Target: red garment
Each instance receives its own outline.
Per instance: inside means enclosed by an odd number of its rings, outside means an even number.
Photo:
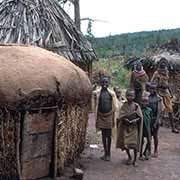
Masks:
[[[135,77],[140,77],[146,74],[147,73],[143,70],[140,71],[134,70],[133,73]]]

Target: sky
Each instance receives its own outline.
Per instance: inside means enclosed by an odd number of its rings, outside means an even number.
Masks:
[[[104,21],[108,21],[106,23],[97,21],[93,22],[92,27],[92,33],[97,37],[102,37],[106,36],[131,32],[148,31],[152,30],[167,29],[180,28],[180,0],[80,0],[80,8],[81,18],[90,17],[88,18],[96,19]],[[83,21],[81,27],[84,34],[87,28],[87,22]],[[69,12],[71,11],[69,7]]]

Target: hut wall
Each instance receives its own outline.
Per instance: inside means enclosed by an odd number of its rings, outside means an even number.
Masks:
[[[58,173],[62,175],[65,166],[69,163],[73,162],[77,155],[81,153],[83,151],[85,143],[86,130],[88,117],[88,107],[81,107],[77,105],[75,106],[68,106],[59,112],[57,136],[58,136],[58,153],[57,157],[58,161]]]
[[[31,175],[31,179],[35,179],[45,172],[43,170],[47,168],[42,169],[42,174],[37,173],[40,171],[36,171],[31,167],[42,165],[41,159],[35,163],[34,159],[37,160],[37,157],[41,157],[39,155],[45,152],[46,153],[49,148],[45,149],[43,148],[47,147],[46,142],[42,141],[42,144],[38,141],[31,141],[31,131],[33,131],[32,136],[38,136],[37,140],[42,138],[40,137],[42,128],[34,126],[37,122],[45,120],[44,128],[49,127],[46,122],[46,117],[44,117],[44,113],[39,113],[23,115],[23,117],[21,113],[12,114],[9,112],[2,114],[0,124],[0,177],[3,177],[7,179],[11,179],[14,178],[19,179],[19,177],[28,177]],[[57,133],[56,137],[57,145],[56,147],[51,147],[52,152],[50,154],[55,157],[57,157],[56,161],[57,165],[53,167],[54,171],[58,170],[58,175],[63,174],[64,167],[74,162],[75,158],[84,150],[85,142],[86,131],[88,116],[88,106],[83,107],[78,105],[69,106],[64,107],[63,109],[57,111]],[[39,131],[37,132],[34,135],[34,131]],[[48,116],[52,114],[48,112]],[[56,155],[53,153],[57,153]]]

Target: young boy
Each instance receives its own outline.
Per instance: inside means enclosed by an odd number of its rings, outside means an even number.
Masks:
[[[143,117],[141,109],[139,105],[133,101],[135,96],[135,94],[133,90],[127,90],[126,93],[126,97],[127,101],[123,104],[121,109],[120,112],[120,116],[117,122],[117,138],[116,147],[126,151],[126,152],[128,156],[127,164],[129,165],[132,164],[135,166],[136,166],[137,153],[139,149],[140,141],[142,133],[142,129],[143,123],[142,119]],[[132,158],[130,152],[131,148],[134,152],[134,158],[132,162]]]
[[[96,124],[96,128],[101,130],[102,134],[102,141],[104,149],[104,155],[100,158],[105,161],[110,161],[111,159],[111,151],[112,129],[114,126],[114,116],[116,109],[117,100],[115,92],[109,89],[109,77],[105,76],[104,75],[101,79],[101,88],[93,92],[95,104],[95,114]]]
[[[149,106],[152,110],[152,114],[151,129],[151,136],[153,137],[154,143],[154,155],[153,153],[152,157],[158,157],[158,134],[160,122],[160,120],[164,107],[162,98],[158,95],[156,90],[157,88],[157,84],[155,83],[150,83],[149,88],[150,93],[149,98]]]
[[[141,106],[143,117],[143,131],[141,147],[139,160],[140,158],[140,160],[144,160],[143,158],[143,154],[145,156],[145,160],[148,160],[151,153],[151,129],[152,113],[152,109],[148,107],[149,103],[149,99],[148,95],[143,95],[145,96],[142,96],[141,102]],[[147,142],[145,148],[143,153],[144,138],[145,138]]]

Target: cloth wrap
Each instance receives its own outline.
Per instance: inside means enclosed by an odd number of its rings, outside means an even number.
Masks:
[[[136,103],[133,102],[133,106],[137,108],[133,109],[132,108],[132,104],[131,106],[126,102],[125,102],[122,107],[120,111],[120,117],[118,122],[117,123],[117,135],[116,148],[120,148],[123,150],[133,148],[138,150],[139,151],[140,149],[142,137],[143,121],[143,117],[142,112],[140,106]],[[128,118],[129,120],[139,118],[139,121],[135,123],[131,124],[125,124],[123,120],[124,118]]]

